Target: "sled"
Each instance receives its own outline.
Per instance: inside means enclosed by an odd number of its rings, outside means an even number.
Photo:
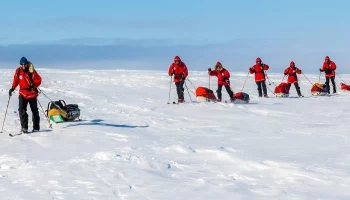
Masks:
[[[217,99],[212,90],[209,89],[205,87],[198,87],[196,90],[196,94],[197,102],[204,102],[217,101]]]
[[[350,85],[346,85],[345,83],[341,83],[341,90],[346,91],[350,91]]]
[[[314,96],[323,96],[328,95],[328,89],[326,85],[321,83],[315,83],[311,89],[311,94]]]
[[[233,103],[249,103],[250,99],[249,95],[247,93],[241,92],[237,92],[239,93],[235,93],[235,101],[234,99]]]
[[[64,100],[61,100],[57,101],[52,101],[48,103],[48,106],[46,112],[48,118],[55,123],[60,123],[68,121],[74,121],[75,119],[79,119],[80,114],[80,110],[77,104],[69,104],[67,105]]]
[[[284,82],[282,82],[277,86],[276,87],[274,92],[276,97],[289,97],[288,83]]]

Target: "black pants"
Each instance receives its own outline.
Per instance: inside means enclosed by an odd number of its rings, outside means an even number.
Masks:
[[[222,97],[222,91],[221,93],[223,85],[218,84],[218,88],[216,92],[217,92],[218,99],[220,99],[221,101]],[[233,99],[233,92],[230,87],[229,85],[225,85],[225,88],[230,97],[230,99]]]
[[[295,81],[294,85],[296,89],[298,96],[301,96],[301,93],[300,88],[297,81],[296,83]],[[288,83],[288,92],[290,90],[291,84],[292,83]]]
[[[178,99],[184,99],[184,87],[183,87],[185,80],[183,80],[179,82],[175,82],[176,87],[177,91]]]
[[[330,78],[332,83],[333,89],[333,93],[336,93],[336,89],[335,78],[334,76],[332,77],[326,77],[326,82],[325,83],[328,89],[328,93],[330,93],[330,89],[329,80]]]
[[[28,120],[27,107],[28,103],[29,103],[32,113],[33,129],[40,130],[40,120],[39,113],[37,105],[37,98],[27,99],[26,99],[21,95],[19,95],[19,110],[18,108],[21,124],[22,128],[28,130]]]
[[[262,91],[266,97],[267,95],[267,91],[266,84],[265,80],[263,81],[256,82],[256,83],[258,87],[259,98],[260,97],[262,97]]]

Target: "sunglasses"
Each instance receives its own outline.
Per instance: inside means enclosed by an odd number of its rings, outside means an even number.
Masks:
[[[26,66],[28,64],[25,63],[23,63],[19,65],[23,66]]]

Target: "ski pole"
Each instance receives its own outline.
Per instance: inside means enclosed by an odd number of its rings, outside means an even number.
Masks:
[[[245,80],[242,88],[241,91],[242,92],[245,86],[247,79],[249,75],[249,70]]]
[[[48,122],[49,126],[49,128],[53,129],[52,128],[52,124],[51,124],[49,119],[47,115],[46,115],[44,110],[43,107],[42,107],[40,102],[38,98],[37,101],[40,107],[42,112],[46,118]]]
[[[319,84],[320,82],[321,72],[320,70],[319,77]]]
[[[9,96],[9,97],[6,109],[4,118],[2,128],[0,133],[4,132],[3,131],[5,121],[6,117],[9,104],[11,96]]]
[[[172,77],[171,75],[170,84],[169,94],[168,103],[166,104],[170,104],[170,99],[171,89],[172,81]]]
[[[210,88],[210,75],[208,73],[209,83],[209,90]]]
[[[187,86],[186,82],[185,81],[185,86],[187,90],[189,97],[192,103],[192,99]]]
[[[310,82],[311,85],[314,85],[306,76],[304,73],[302,73],[306,79]]]

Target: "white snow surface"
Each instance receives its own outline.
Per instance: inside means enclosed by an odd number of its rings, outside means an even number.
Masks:
[[[3,133],[0,133],[0,195],[2,200],[8,199],[21,200],[27,199],[44,200],[51,199],[58,200],[145,199],[149,200],[162,199],[197,199],[288,200],[310,199],[325,200],[350,199],[350,120],[349,93],[340,91],[334,96],[311,97],[310,92],[312,85],[303,75],[299,76],[301,90],[306,98],[297,98],[294,86],[292,85],[290,98],[277,98],[269,91],[270,98],[258,98],[253,75],[249,75],[244,91],[251,96],[251,104],[213,103],[191,103],[186,89],[185,98],[187,103],[178,105],[167,104],[168,100],[170,78],[165,71],[97,70],[69,70],[37,69],[43,79],[41,90],[52,100],[64,99],[68,104],[78,104],[81,110],[81,121],[53,124],[54,129],[50,130],[44,114],[40,111],[42,132],[10,137],[7,133],[18,133],[20,129],[18,113],[18,87],[10,101]],[[0,72],[1,88],[0,117],[2,126],[8,98],[8,90],[11,86],[14,70],[6,69]],[[191,71],[186,84],[194,102],[194,87],[202,86],[208,87],[208,74],[203,71]],[[241,89],[248,73],[232,73],[231,82],[232,89],[238,93]],[[283,74],[269,74],[269,78],[277,85],[282,80]],[[38,98],[45,111],[49,100],[42,93]],[[318,82],[318,74],[306,74],[310,81]],[[213,76],[210,80],[212,90],[217,88],[217,79]],[[177,99],[175,88],[172,82],[171,102]],[[350,84],[350,76],[342,74],[341,78]],[[31,131],[31,112],[28,105],[29,125]],[[228,95],[223,87],[223,97],[228,100]],[[341,82],[336,76],[337,86]],[[274,91],[273,83],[269,88]],[[323,75],[320,82],[324,82]]]

